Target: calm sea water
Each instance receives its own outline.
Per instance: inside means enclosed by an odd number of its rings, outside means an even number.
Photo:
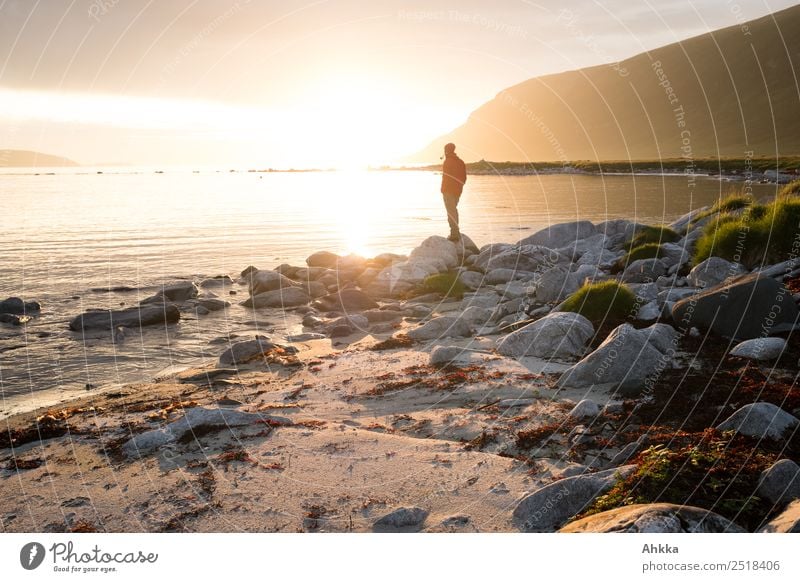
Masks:
[[[271,312],[252,312],[239,307],[198,319],[188,318],[169,332],[148,330],[117,344],[104,337],[83,338],[66,330],[67,319],[90,308],[132,306],[152,292],[148,287],[180,278],[238,274],[248,264],[267,269],[284,262],[301,264],[310,253],[322,249],[371,255],[383,252],[407,252],[428,235],[448,233],[438,189],[440,176],[432,172],[329,172],[283,173],[103,170],[102,174],[80,170],[34,175],[6,169],[0,176],[0,215],[6,217],[0,235],[0,298],[14,295],[43,302],[42,315],[21,329],[0,324],[0,415],[78,389],[146,379],[167,366],[202,364],[214,360],[232,336],[297,327],[297,321]],[[577,219],[597,221],[620,217],[653,223],[667,222],[699,206],[710,204],[737,185],[699,177],[691,188],[684,176],[635,175],[631,176],[543,175],[539,176],[470,176],[460,206],[462,229],[479,244],[515,241],[548,224]],[[133,293],[101,293],[96,290],[123,285],[143,289]],[[757,196],[774,196],[775,186],[758,184],[754,189]]]

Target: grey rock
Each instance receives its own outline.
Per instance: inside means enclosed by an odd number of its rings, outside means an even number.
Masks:
[[[428,515],[428,511],[418,507],[401,507],[387,514],[375,521],[374,528],[377,531],[386,530],[403,530],[411,528],[417,528],[423,524]]]
[[[547,247],[534,245],[524,245],[512,247],[499,254],[490,257],[483,268],[488,272],[494,269],[504,268],[530,272],[538,272],[559,264],[565,264],[570,262],[569,257]]]
[[[227,367],[234,366],[248,362],[264,354],[278,346],[265,336],[256,336],[256,338],[235,343],[220,356],[218,362],[218,367]]]
[[[446,365],[463,362],[469,360],[471,353],[470,351],[458,346],[440,346],[435,346],[431,352],[429,361],[431,365],[437,366]]]
[[[340,256],[334,253],[326,251],[318,251],[306,258],[306,264],[310,267],[320,267],[324,268],[335,269],[340,258]]]
[[[559,248],[564,247],[577,240],[588,238],[597,233],[596,227],[590,221],[576,221],[551,225],[519,241],[517,245],[539,245],[551,248]]]
[[[557,530],[573,517],[585,509],[600,495],[610,489],[619,477],[625,477],[636,468],[631,465],[592,474],[584,474],[571,477],[552,483],[524,497],[515,508],[512,515],[514,525],[523,532],[552,532]]]
[[[708,209],[708,205],[703,207],[694,209],[685,214],[670,224],[669,227],[678,232],[685,230],[695,218]]]
[[[197,286],[191,281],[181,281],[170,284],[164,285],[159,289],[154,297],[145,300],[141,303],[150,302],[168,301],[177,302],[183,302],[197,297],[199,293]]]
[[[782,459],[761,473],[757,491],[758,495],[776,506],[782,506],[800,498],[800,466],[790,459]]]
[[[594,336],[594,328],[591,322],[582,315],[571,312],[552,313],[505,336],[498,342],[497,349],[500,354],[511,357],[535,356],[542,358],[569,358],[583,355],[587,342]]]
[[[607,464],[608,467],[616,467],[625,464],[633,458],[643,446],[645,446],[648,440],[646,435],[642,435],[635,441],[629,443],[622,448]]]
[[[312,306],[322,311],[337,311],[348,312],[363,311],[373,309],[378,309],[378,303],[361,290],[352,288],[348,288],[332,294],[327,295],[316,300]]]
[[[711,330],[726,338],[747,339],[762,337],[764,333],[773,334],[794,329],[800,315],[797,307],[784,285],[772,278],[757,274],[751,274],[742,276],[723,285],[705,291],[677,302],[672,310],[673,320],[682,328],[697,327]]]
[[[296,287],[298,284],[279,272],[268,270],[263,270],[252,274],[250,278],[249,287],[250,295],[254,296],[271,291]]]
[[[203,427],[226,427],[245,426],[260,421],[287,425],[291,424],[291,420],[284,417],[244,412],[235,409],[225,408],[208,408],[198,407],[188,409],[182,418],[169,424],[162,428],[145,432],[136,436],[125,443],[122,448],[127,455],[131,457],[143,456],[158,448],[177,442],[188,433],[193,432]]]
[[[488,272],[485,276],[485,282],[491,285],[506,283],[515,280],[531,280],[537,277],[535,273],[507,268],[497,268]]]
[[[467,337],[471,335],[471,329],[468,323],[459,317],[451,316],[442,316],[430,320],[422,325],[412,329],[407,332],[407,336],[416,341],[422,341],[442,338],[447,337]]]
[[[138,307],[115,311],[107,310],[88,311],[72,319],[69,324],[70,330],[82,332],[90,330],[108,330],[111,334],[117,327],[136,328],[152,325],[164,325],[178,322],[180,318],[180,312],[176,306],[169,304]]]
[[[769,438],[775,440],[779,440],[783,437],[785,432],[796,427],[800,421],[792,415],[771,403],[763,402],[758,402],[742,406],[728,418],[716,427],[719,431],[725,431],[731,430],[744,435],[759,438]]]
[[[622,276],[622,281],[629,283],[646,283],[654,281],[667,272],[667,265],[660,259],[639,259],[629,264],[625,269]]]
[[[290,287],[257,294],[242,302],[243,307],[258,308],[286,308],[299,306],[308,304],[311,300],[310,296],[303,290],[297,287]]]
[[[614,329],[596,350],[565,371],[559,381],[559,385],[566,387],[587,388],[595,385],[608,386],[617,386],[623,383],[632,383],[641,384],[650,376],[673,365],[673,358],[677,337],[675,330],[669,325],[658,323],[643,329],[637,330],[627,323]]]
[[[551,303],[560,301],[578,290],[580,283],[579,277],[574,273],[570,272],[568,267],[564,266],[555,266],[544,271],[532,285],[532,296],[538,301],[544,303]]]
[[[362,312],[361,315],[365,316],[369,324],[396,321],[403,317],[403,312],[399,311],[376,309],[371,309]]]
[[[484,284],[484,274],[474,271],[462,271],[458,277],[462,284],[469,290],[476,290]]]
[[[637,313],[637,319],[644,321],[652,321],[659,318],[662,314],[662,310],[657,301],[652,301],[645,304],[640,307]]]
[[[583,399],[574,406],[568,414],[568,417],[575,419],[593,418],[599,415],[600,411],[598,404],[591,400],[587,399]]]
[[[32,312],[39,312],[41,308],[40,302],[35,301],[24,302],[20,297],[10,297],[0,302],[0,314],[26,315]]]
[[[492,318],[494,311],[492,308],[475,306],[474,305],[468,307],[461,313],[460,318],[468,323],[471,328],[477,328],[487,323]]]
[[[721,533],[745,533],[744,529],[723,517],[707,510],[691,506],[662,503],[625,506],[590,516],[571,523],[559,531],[563,533]]]
[[[229,286],[233,284],[232,278],[228,275],[220,275],[204,279],[200,282],[199,286],[204,288],[207,287],[220,287]]]
[[[730,351],[730,355],[755,360],[773,360],[778,359],[787,347],[787,342],[782,338],[774,338],[764,337],[747,340],[738,344]]]
[[[688,276],[689,284],[695,287],[707,288],[717,286],[728,278],[741,275],[748,272],[743,266],[737,263],[733,263],[719,257],[712,256],[693,267]]]
[[[205,309],[209,311],[218,311],[230,306],[229,302],[220,299],[212,298],[201,298],[197,300],[197,304]]]

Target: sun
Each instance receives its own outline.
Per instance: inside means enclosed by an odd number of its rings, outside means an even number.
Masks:
[[[419,145],[435,135],[435,130],[441,122],[433,109],[411,99],[407,90],[387,81],[365,75],[347,75],[337,74],[318,79],[305,93],[298,105],[296,116],[302,129],[294,135],[303,141],[309,158],[328,162],[330,166],[342,169],[362,169],[370,165],[378,165],[390,163],[418,149]]]

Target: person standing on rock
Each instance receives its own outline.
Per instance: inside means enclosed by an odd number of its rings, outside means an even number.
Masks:
[[[451,142],[444,146],[445,159],[443,164],[441,190],[447,215],[450,232],[448,240],[455,242],[460,241],[459,218],[457,207],[466,179],[466,164],[455,153],[455,145]]]

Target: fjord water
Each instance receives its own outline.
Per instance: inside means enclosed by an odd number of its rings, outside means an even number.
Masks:
[[[251,333],[277,332],[297,323],[274,313],[249,311],[236,305],[245,291],[241,288],[213,290],[235,305],[226,312],[200,317],[189,316],[173,329],[147,330],[116,344],[106,337],[84,338],[67,330],[68,319],[90,308],[132,306],[152,292],[152,286],[182,278],[229,274],[235,279],[246,265],[270,268],[282,263],[302,264],[313,251],[355,252],[368,256],[384,252],[406,253],[428,235],[447,233],[436,172],[419,171],[327,172],[140,171],[103,169],[101,173],[82,169],[32,173],[9,169],[0,174],[0,211],[6,220],[0,235],[0,297],[17,296],[42,302],[42,314],[22,329],[3,325],[0,331],[0,387],[3,397],[25,394],[30,406],[32,394],[51,389],[63,391],[146,379],[167,366],[208,363],[223,350],[228,340]],[[513,242],[549,224],[580,219],[597,222],[613,218],[626,218],[649,223],[668,222],[692,209],[709,204],[739,185],[704,177],[691,181],[681,175],[594,175],[558,174],[525,176],[470,176],[460,206],[462,228],[479,246],[491,242]],[[754,185],[756,197],[774,196],[774,185]],[[133,292],[107,292],[118,285],[141,289]]]

